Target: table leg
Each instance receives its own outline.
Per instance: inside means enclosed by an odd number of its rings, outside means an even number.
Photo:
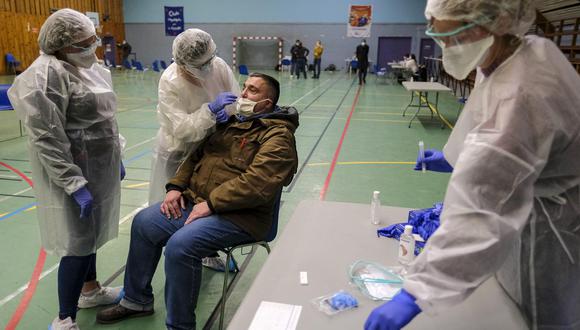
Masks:
[[[438,106],[438,104],[439,92],[436,92],[436,98],[435,107],[437,110],[437,114],[442,124],[441,129],[444,129],[445,127],[445,121],[444,123],[442,116],[441,118],[440,112]]]
[[[404,110],[403,114],[403,118],[405,115],[407,110],[411,105],[413,103],[414,97],[414,93],[415,92],[411,91],[411,99],[409,103]]]
[[[417,117],[422,107],[422,98],[423,92],[419,91],[418,101],[419,105],[417,106],[417,110],[414,115],[411,119],[408,126],[410,129],[413,120]]]

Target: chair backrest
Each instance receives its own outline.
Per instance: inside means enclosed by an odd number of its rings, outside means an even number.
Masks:
[[[134,62],[136,69],[136,70],[140,71],[144,71],[144,69],[141,62],[139,61],[135,61],[135,64]]]
[[[242,64],[242,65],[239,66],[239,74],[244,75],[249,75],[249,72],[247,66]]]
[[[152,64],[152,67],[153,71],[158,72],[160,72],[159,64],[159,60],[155,60]]]
[[[353,59],[350,63],[352,69],[357,69],[358,67],[358,61],[354,60]]]
[[[264,241],[269,242],[273,241],[277,235],[278,224],[279,218],[279,213],[281,201],[282,190],[280,188],[280,190],[277,194],[276,200],[274,206],[273,214],[272,225],[267,235],[264,240]]]
[[[15,58],[12,53],[7,53],[6,56],[6,62],[11,63],[15,62],[16,61]]]
[[[135,67],[137,66],[136,63],[138,62],[134,59],[131,59],[131,65]]]
[[[167,65],[165,61],[164,60],[160,60],[160,65],[162,70],[163,68],[163,70],[167,69]]]
[[[288,59],[282,59],[281,64],[282,65],[291,65],[291,61]]]
[[[9,84],[3,84],[1,85],[0,86],[0,110],[13,110],[13,106],[12,106],[8,97],[7,93],[8,89],[12,86]]]

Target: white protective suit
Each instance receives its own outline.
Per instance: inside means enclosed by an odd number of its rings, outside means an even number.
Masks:
[[[445,158],[454,167],[445,198],[440,227],[428,242],[425,249],[411,266],[404,288],[414,296],[423,311],[431,313],[464,300],[495,272],[500,283],[519,306],[533,328],[566,329],[580,329],[580,77],[557,47],[547,39],[531,36],[523,39],[522,45],[488,77],[478,71],[476,86],[444,149]]]
[[[156,142],[152,159],[152,167],[149,194],[149,205],[163,200],[165,196],[165,185],[174,175],[179,165],[190,153],[196,149],[203,139],[213,131],[216,123],[215,115],[209,110],[208,103],[214,100],[220,92],[229,92],[240,95],[240,89],[237,81],[228,65],[220,57],[215,57],[211,63],[212,67],[211,72],[201,83],[201,87],[195,85],[186,80],[178,70],[178,65],[173,63],[164,72],[159,83],[157,115],[161,126],[157,134]]]
[[[113,90],[110,72],[97,63],[88,69],[80,69],[51,55],[41,54],[26,71],[17,77],[7,93],[19,117],[24,123],[29,139],[29,150],[37,204],[42,245],[47,252],[61,256],[85,256],[93,253],[106,242],[117,237],[120,202],[120,174],[121,152],[118,129],[115,117],[116,107],[116,97]],[[70,195],[85,185],[94,198],[91,216],[80,219],[80,208]]]

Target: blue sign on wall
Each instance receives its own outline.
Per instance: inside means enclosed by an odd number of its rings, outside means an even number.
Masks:
[[[183,7],[171,7],[165,6],[165,26],[166,36],[175,36],[184,31],[184,20]]]

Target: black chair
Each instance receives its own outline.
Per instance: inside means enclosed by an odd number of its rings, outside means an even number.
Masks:
[[[235,250],[249,247],[252,249],[247,254],[253,254],[255,248],[259,246],[264,247],[269,255],[271,250],[269,244],[269,243],[274,240],[277,234],[279,215],[281,196],[282,191],[280,190],[277,195],[275,204],[274,205],[272,225],[265,239],[261,241],[244,243],[221,250],[226,254],[226,264],[229,266],[233,259],[233,253]],[[222,292],[222,296],[220,302],[220,313],[219,330],[223,329],[226,302],[230,293],[230,290],[234,288],[228,284],[228,279],[230,270],[228,266],[225,266],[224,279]],[[232,283],[236,276],[240,274],[237,264],[234,263],[236,269]]]

